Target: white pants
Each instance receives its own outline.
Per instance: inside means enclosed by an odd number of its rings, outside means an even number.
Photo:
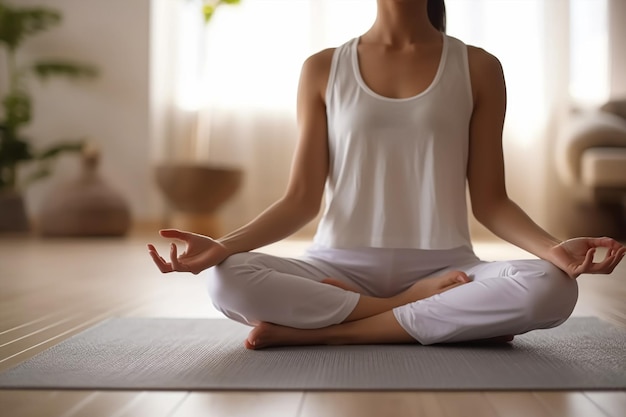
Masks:
[[[299,328],[318,328],[340,323],[350,314],[358,302],[359,294],[321,283],[324,278],[332,277],[358,288],[361,293],[378,297],[389,297],[405,290],[419,279],[442,274],[450,270],[463,270],[473,281],[448,291],[419,301],[395,308],[393,312],[400,325],[421,344],[464,341],[524,333],[532,330],[558,326],[569,317],[577,301],[578,291],[576,282],[550,263],[542,260],[520,260],[501,262],[480,261],[469,247],[443,250],[389,249],[384,248],[334,249],[313,246],[300,258],[284,258],[252,252],[235,254],[209,270],[208,284],[210,296],[215,307],[228,317],[244,324],[253,325],[263,321]]]

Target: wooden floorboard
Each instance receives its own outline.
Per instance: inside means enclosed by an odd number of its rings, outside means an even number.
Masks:
[[[626,417],[626,392],[595,392],[587,392],[583,394],[588,398],[609,417]]]
[[[508,417],[526,417],[530,416],[537,417],[554,417],[554,414],[539,399],[532,395],[526,393],[514,392],[488,392],[484,394],[486,399],[496,412],[497,415],[505,415]]]
[[[583,417],[607,417],[606,413],[581,392],[535,392],[534,396],[540,400],[544,404],[546,408],[550,410],[554,416]]]
[[[6,396],[0,398],[0,409],[7,411],[11,417],[41,417],[62,416],[73,410],[76,410],[88,402],[97,393],[86,391],[0,391],[1,394],[6,394]],[[7,404],[5,407],[4,401],[10,401],[17,402],[17,404]]]
[[[210,304],[202,277],[160,274],[148,258],[144,243],[152,239],[141,237],[122,239],[47,240],[32,238],[0,239],[0,370],[10,367],[111,316],[170,317],[222,317]],[[538,417],[626,417],[626,395],[623,391],[547,392],[183,392],[0,390],[0,415],[13,417],[90,416],[138,417],[249,416],[321,417],[328,416],[399,416],[454,417],[458,416],[505,417],[527,416]],[[586,276],[579,278],[580,296],[574,315],[594,315],[626,329],[626,264],[610,276]],[[531,257],[513,246],[496,243],[478,243],[475,249],[482,258],[494,260]],[[294,241],[263,248],[265,252],[285,256],[297,256],[309,243],[305,241]],[[167,249],[166,243],[159,242],[161,249]]]
[[[173,415],[189,394],[185,392],[143,392],[136,395],[133,401],[128,403],[127,406],[123,407],[116,412],[112,417],[135,417],[139,416],[160,417],[168,417]],[[210,415],[209,412],[204,415]]]
[[[216,417],[292,417],[298,415],[300,405],[304,394],[297,392],[213,392],[210,393],[204,392],[200,393],[191,393],[173,413],[171,417],[204,417],[208,415]]]
[[[355,416],[367,417],[390,416],[423,417],[446,417],[444,407],[438,399],[438,394],[421,392],[306,392],[299,417],[316,417],[321,416],[332,417]]]

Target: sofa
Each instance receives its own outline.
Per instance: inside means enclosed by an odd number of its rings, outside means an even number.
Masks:
[[[555,154],[558,171],[560,178],[567,188],[575,204],[597,218],[586,217],[581,220],[590,223],[603,223],[602,230],[590,230],[590,234],[610,234],[617,237],[626,237],[626,99],[609,101],[598,109],[578,112],[573,116],[558,141]]]

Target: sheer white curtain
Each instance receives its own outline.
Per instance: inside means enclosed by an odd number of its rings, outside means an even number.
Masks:
[[[603,103],[608,97],[608,38],[606,0],[447,0],[449,34],[458,37],[467,43],[482,47],[499,58],[502,64],[507,84],[508,101],[504,135],[504,145],[507,173],[507,183],[510,194],[541,224],[550,229],[559,229],[553,224],[559,201],[554,197],[559,186],[554,169],[554,146],[560,130],[566,121],[571,107],[588,107]]]
[[[231,228],[251,218],[281,196],[286,184],[296,140],[295,109],[297,83],[301,66],[306,57],[320,49],[336,46],[364,32],[375,19],[376,0],[242,0],[241,6],[220,6],[207,28],[203,27],[199,10],[202,0],[162,0],[177,2],[178,24],[177,58],[172,62],[177,81],[174,87],[172,112],[178,114],[168,130],[169,147],[161,146],[161,156],[208,163],[241,167],[245,172],[246,180],[242,191],[223,213],[225,227]],[[601,48],[606,41],[602,26],[606,13],[605,0],[447,0],[448,34],[489,51],[501,60],[506,76],[509,100],[505,134],[508,182],[511,193],[540,223],[546,218],[545,177],[549,175],[551,127],[557,114],[574,98],[588,103],[601,101],[606,96],[606,53]],[[595,65],[589,65],[589,53],[595,54]],[[588,26],[584,34],[576,25]]]
[[[239,6],[220,6],[207,27],[203,25],[201,12],[203,0],[156,0],[156,6],[161,9],[160,25],[169,28],[169,54],[155,47],[160,64],[154,85],[170,85],[161,89],[164,103],[169,101],[168,116],[155,122],[165,134],[156,135],[155,158],[240,167],[245,172],[245,181],[241,191],[221,213],[225,228],[230,229],[252,218],[282,195],[287,183],[291,160],[297,140],[295,116],[296,94],[301,67],[308,56],[321,49],[338,45],[368,29],[375,17],[375,0],[243,0]],[[174,81],[165,79],[165,73],[173,74]],[[160,30],[157,36],[165,37]]]

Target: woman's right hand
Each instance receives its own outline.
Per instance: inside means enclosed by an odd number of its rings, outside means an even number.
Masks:
[[[175,244],[171,242],[170,255],[170,263],[161,257],[156,249],[152,244],[148,244],[149,253],[154,262],[162,273],[177,272],[189,272],[196,274],[220,263],[230,255],[229,251],[224,245],[209,237],[189,232],[172,229],[159,230],[160,235],[163,237],[177,240],[185,244],[185,251],[179,256],[177,252],[177,248]]]

